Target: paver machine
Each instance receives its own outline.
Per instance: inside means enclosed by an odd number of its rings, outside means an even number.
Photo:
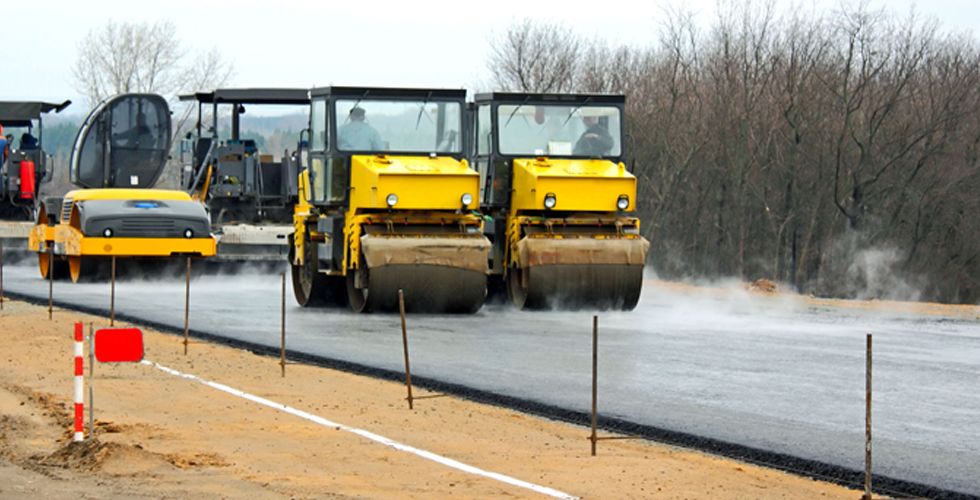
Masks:
[[[206,201],[213,214],[215,223],[234,222],[255,223],[259,222],[290,223],[297,190],[297,167],[288,151],[277,158],[274,152],[260,151],[254,140],[241,138],[241,117],[246,111],[245,105],[302,106],[305,111],[309,106],[309,89],[270,88],[244,88],[240,89],[219,89],[180,96],[181,101],[196,101],[198,106],[198,119],[190,145],[191,155],[182,174],[183,185],[196,198]],[[227,129],[227,138],[220,138],[218,120],[224,110],[230,108],[230,125]],[[202,123],[205,105],[209,105],[212,123],[206,129]]]
[[[50,179],[50,169],[52,165],[52,159],[43,148],[43,115],[52,112],[58,113],[70,105],[71,101],[67,100],[61,103],[53,103],[34,101],[0,101],[0,143],[4,147],[0,154],[0,220],[23,221],[30,221],[34,219],[41,183]],[[7,141],[5,136],[10,136],[13,140]]]
[[[304,306],[345,301],[354,311],[393,310],[398,308],[398,289],[404,290],[406,310],[421,312],[475,312],[485,301],[490,243],[483,234],[483,219],[478,212],[479,175],[464,160],[465,90],[334,87],[311,89],[309,164],[299,177],[299,203],[295,206],[294,233],[290,239],[293,287],[297,301]]]
[[[73,281],[99,274],[111,257],[156,259],[179,256],[209,257],[215,255],[216,243],[209,230],[209,220],[205,207],[183,191],[152,189],[162,173],[170,154],[172,128],[169,108],[165,99],[155,94],[124,94],[112,97],[99,104],[84,121],[76,137],[72,152],[69,171],[71,181],[80,188],[69,192],[61,199],[46,199],[38,210],[37,223],[29,237],[29,249],[37,252],[40,272],[43,277],[57,277],[66,269]]]
[[[505,290],[517,308],[537,309],[570,308],[630,310],[636,307],[642,289],[643,267],[650,243],[639,234],[639,219],[635,216],[636,180],[623,163],[623,114],[625,97],[615,95],[508,93],[498,92],[475,95],[469,111],[473,141],[468,141],[471,161],[481,176],[481,211],[488,217],[487,236],[492,241],[491,280]]]

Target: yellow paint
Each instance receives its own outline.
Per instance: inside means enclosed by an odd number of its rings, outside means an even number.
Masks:
[[[294,206],[293,224],[294,230],[292,241],[293,249],[293,264],[302,266],[305,262],[304,254],[307,228],[307,223],[310,218],[312,207],[309,202],[310,198],[310,187],[309,174],[308,170],[303,170],[300,174],[298,180],[298,201]]]
[[[192,197],[184,191],[157,189],[122,189],[106,188],[104,189],[88,189],[74,190],[67,193],[64,198],[71,199],[75,202],[87,200],[156,200],[192,201]]]
[[[619,195],[628,195],[630,203],[627,211],[635,209],[636,187],[636,178],[626,170],[624,165],[605,160],[591,160],[534,158],[530,159],[514,159],[513,164],[513,188],[510,211],[513,216],[529,210],[544,210],[544,198],[549,193],[554,193],[557,201],[554,211],[591,212],[616,212]]]
[[[54,239],[55,228],[46,224],[40,224],[34,226],[29,234],[28,241],[28,246],[29,250],[37,252],[42,252],[47,250],[45,243],[53,241]]]
[[[470,168],[465,160],[460,161],[450,157],[404,156],[393,157],[377,155],[373,156],[353,156],[351,160],[351,181],[350,208],[352,213],[362,213],[367,210],[378,209],[387,210],[386,197],[393,193],[399,197],[394,210],[476,210],[479,206],[479,174]],[[473,197],[472,203],[464,207],[461,202],[461,197],[465,192]]]
[[[207,195],[209,191],[211,179],[213,172],[213,166],[209,165],[207,168],[206,178],[205,176],[204,184],[200,190],[195,192],[192,196],[193,199],[197,201],[203,202],[207,199]]]
[[[214,237],[202,238],[130,238],[120,237],[116,238],[90,237],[85,236],[78,230],[66,224],[59,224],[55,230],[55,243],[63,246],[65,255],[74,256],[108,256],[131,257],[168,257],[174,255],[198,255],[204,257],[214,256],[216,252],[216,241]]]

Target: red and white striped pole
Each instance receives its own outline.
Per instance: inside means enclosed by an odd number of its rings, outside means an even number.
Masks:
[[[79,442],[84,440],[84,411],[83,388],[84,383],[83,374],[83,324],[76,321],[74,333],[74,430],[74,436],[73,441]]]

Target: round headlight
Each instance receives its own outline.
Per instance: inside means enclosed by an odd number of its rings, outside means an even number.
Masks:
[[[547,193],[544,199],[544,207],[547,209],[553,209],[556,205],[556,197],[554,193]]]
[[[464,193],[461,197],[461,201],[463,206],[465,207],[470,205],[473,201],[473,197],[472,195],[468,193]]]
[[[620,195],[617,201],[617,208],[620,210],[626,210],[629,206],[629,197],[626,195]]]
[[[388,207],[393,207],[397,204],[398,200],[398,198],[396,194],[392,193],[388,195],[387,194],[386,201]]]
[[[105,228],[102,233],[105,238],[108,238],[112,237],[113,233],[112,229],[110,228]]]
[[[192,238],[194,235],[194,233],[192,229],[188,228],[183,232],[183,236],[188,239]]]

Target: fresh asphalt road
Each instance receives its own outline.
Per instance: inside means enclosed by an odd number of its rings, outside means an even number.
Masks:
[[[600,314],[600,413],[630,421],[863,470],[865,333],[874,333],[874,473],[972,494],[980,493],[980,326],[976,320],[806,306],[789,300],[741,295],[682,294],[648,286],[635,312]],[[587,413],[590,407],[591,315],[586,313],[525,313],[503,306],[487,306],[474,316],[409,316],[413,374]],[[287,282],[288,345],[294,350],[396,371],[403,369],[399,318],[392,315],[357,315],[337,309],[306,310],[296,306]],[[279,346],[280,275],[242,274],[196,278],[191,287],[191,328],[256,343]],[[183,280],[118,282],[116,307],[119,312],[183,329]],[[108,310],[109,284],[54,283],[56,300]],[[5,268],[5,289],[40,298],[47,297],[47,285],[31,266]]]

